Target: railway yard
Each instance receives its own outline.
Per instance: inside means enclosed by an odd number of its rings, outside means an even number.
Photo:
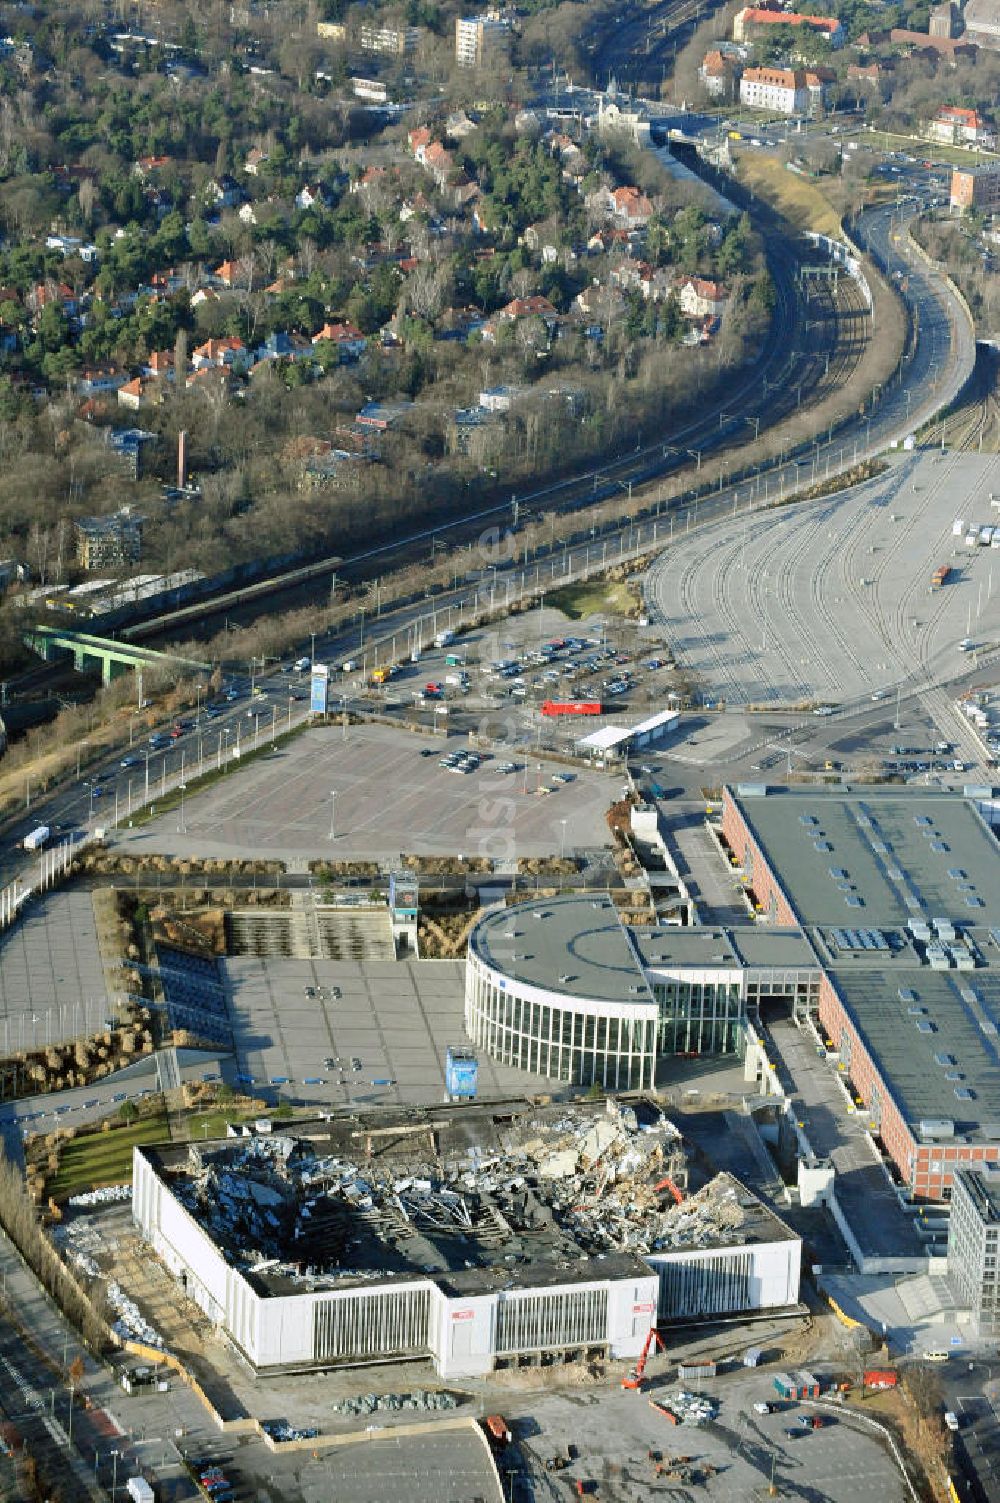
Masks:
[[[1000,630],[1000,559],[993,547],[965,546],[966,527],[989,525],[998,517],[989,497],[1000,476],[996,457],[934,452],[900,456],[885,474],[865,485],[819,501],[754,514],[748,509],[716,522],[667,550],[648,573],[647,590],[656,618],[682,666],[712,695],[731,705],[823,707],[920,691],[933,695],[968,666],[967,657],[990,651]],[[944,563],[950,570],[945,584],[933,590],[932,575]]]

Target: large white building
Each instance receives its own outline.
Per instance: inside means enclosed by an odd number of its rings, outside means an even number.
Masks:
[[[734,1179],[721,1175],[679,1206],[661,1189],[665,1166],[683,1180],[678,1133],[650,1102],[544,1107],[508,1101],[496,1105],[414,1109],[296,1124],[295,1133],[134,1150],[133,1220],[184,1291],[258,1371],[360,1364],[390,1358],[429,1357],[442,1378],[470,1377],[499,1368],[593,1358],[635,1360],[657,1319],[686,1319],[797,1303],[801,1242]],[[637,1250],[620,1251],[626,1234]]]
[[[740,101],[748,107],[777,112],[788,115],[804,114],[809,110],[811,98],[804,71],[771,67],[749,67],[743,72],[740,82]]]
[[[558,897],[488,912],[471,931],[466,964],[465,1023],[469,1038],[499,1062],[568,1083],[617,1090],[641,1090],[654,1086],[658,1058],[671,1055],[743,1054],[748,1005],[753,1012],[762,997],[790,998],[799,1012],[817,1004],[821,974],[811,948],[798,932],[665,927],[646,929],[624,926],[608,894],[591,893]]]

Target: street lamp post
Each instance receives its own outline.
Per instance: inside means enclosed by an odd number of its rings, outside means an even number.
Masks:
[[[336,792],[331,789],[331,812],[329,836],[328,837],[331,842],[335,839],[335,802]]]
[[[179,784],[180,800],[180,808],[178,828],[178,833],[186,833],[186,828],[184,814],[184,799],[186,787],[186,783],[182,782]]]

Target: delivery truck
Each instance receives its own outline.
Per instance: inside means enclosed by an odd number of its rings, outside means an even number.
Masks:
[[[23,848],[28,851],[38,850],[44,847],[50,837],[50,827],[46,825],[39,825],[27,834],[22,841]]]

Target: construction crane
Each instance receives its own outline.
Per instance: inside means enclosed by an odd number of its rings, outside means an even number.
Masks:
[[[641,1391],[644,1381],[644,1375],[649,1355],[654,1342],[665,1354],[667,1349],[664,1341],[654,1325],[650,1329],[637,1362],[622,1381],[622,1390]]]

